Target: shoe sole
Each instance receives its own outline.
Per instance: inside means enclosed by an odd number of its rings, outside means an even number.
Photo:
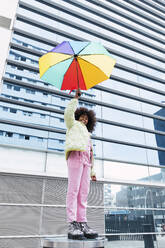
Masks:
[[[84,232],[84,236],[89,239],[93,239],[98,238],[98,234],[85,234]]]
[[[84,236],[80,235],[76,235],[68,234],[68,239],[77,240],[82,240],[86,239]]]

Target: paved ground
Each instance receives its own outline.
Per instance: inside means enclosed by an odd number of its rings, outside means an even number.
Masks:
[[[147,248],[151,248],[149,247],[145,247],[144,245],[144,241],[133,241],[135,240],[131,241],[130,240],[126,241],[122,240],[120,241],[109,241],[106,247],[104,248],[145,248],[143,247]],[[158,237],[157,239],[157,243],[155,240],[154,244],[154,248],[165,248],[165,237]]]

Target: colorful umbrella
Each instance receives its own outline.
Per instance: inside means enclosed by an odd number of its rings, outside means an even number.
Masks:
[[[71,90],[79,88],[82,90],[87,90],[97,84],[109,78],[116,61],[104,47],[100,43],[92,42],[70,41],[65,41],[58,45],[49,52],[41,57],[39,60],[39,65],[40,75],[41,79],[55,86],[59,89],[64,90]]]

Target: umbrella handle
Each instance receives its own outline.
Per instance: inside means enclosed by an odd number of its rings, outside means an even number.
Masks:
[[[76,96],[79,97],[81,96],[81,90],[80,89],[76,89]]]
[[[77,78],[78,88],[79,90],[79,82],[78,71],[78,67],[77,63],[78,65],[77,57],[76,55],[75,60],[76,60],[76,64]],[[78,96],[82,95],[79,93],[78,93]],[[81,95],[79,95],[79,94],[80,94]]]

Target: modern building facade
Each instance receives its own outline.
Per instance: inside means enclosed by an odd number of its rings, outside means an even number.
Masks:
[[[10,216],[3,218],[2,235],[0,241],[14,247],[22,247],[22,243],[25,239],[24,248],[32,244],[40,248],[40,238],[46,235],[57,235],[65,233],[65,201],[67,168],[64,156],[65,134],[66,129],[63,117],[64,109],[72,96],[40,80],[38,65],[38,58],[64,40],[76,40],[101,42],[116,60],[117,62],[110,79],[83,93],[78,105],[94,109],[98,120],[96,129],[92,137],[95,156],[95,166],[98,180],[96,184],[91,183],[91,191],[89,199],[89,220],[101,234],[111,237],[111,243],[124,238],[132,237],[131,243],[135,241],[135,232],[128,228],[125,234],[123,229],[105,228],[104,215],[112,214],[117,216],[126,214],[128,220],[136,216],[144,219],[143,224],[147,223],[152,214],[152,220],[158,219],[163,222],[165,209],[163,197],[159,199],[161,204],[153,204],[153,195],[146,192],[162,192],[165,186],[164,167],[165,148],[164,129],[165,63],[164,53],[165,49],[165,37],[164,20],[165,2],[160,0],[134,0],[113,0],[109,1],[101,0],[69,0],[19,0],[14,19],[9,29],[12,34],[9,45],[8,54],[4,59],[6,63],[2,71],[2,83],[0,99],[0,174],[3,185],[0,203],[1,214],[11,212],[12,220],[11,228],[7,229]],[[155,247],[164,247],[165,243],[160,237],[157,226],[161,221],[153,223],[154,241]],[[22,212],[27,213],[21,221],[26,228],[22,232],[20,222],[14,225],[17,217]],[[136,237],[141,237],[145,229],[141,227],[136,234]],[[138,188],[137,195],[132,196],[129,190]],[[105,205],[103,199],[103,189],[105,188]],[[142,238],[136,239],[143,243]],[[113,238],[115,232],[117,239]]]

